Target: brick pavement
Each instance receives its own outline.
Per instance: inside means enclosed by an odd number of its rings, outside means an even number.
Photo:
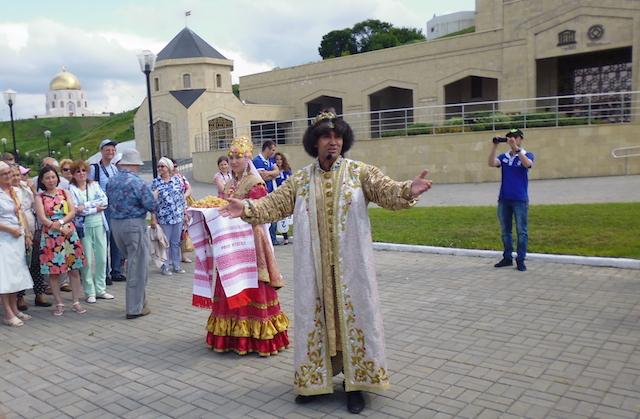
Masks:
[[[527,273],[494,269],[488,259],[410,253],[376,252],[392,388],[384,393],[367,395],[367,417],[554,418],[634,418],[640,416],[640,271],[531,262]],[[204,327],[208,312],[190,307],[190,276],[163,277],[155,271],[148,286],[152,315],[137,320],[124,320],[122,283],[109,288],[118,298],[89,306],[87,315],[79,316],[69,310],[61,319],[51,316],[50,309],[30,308],[35,318],[19,329],[0,326],[0,416],[38,418],[79,417],[83,418],[238,417],[262,418],[347,417],[340,381],[336,379],[336,394],[320,403],[298,406],[291,391],[293,349],[267,359],[213,353],[203,345]],[[292,275],[292,247],[277,247],[277,257],[287,278]],[[290,283],[280,293],[285,312],[292,313],[292,287]]]

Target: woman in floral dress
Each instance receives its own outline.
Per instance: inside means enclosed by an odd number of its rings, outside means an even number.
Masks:
[[[40,262],[41,274],[49,276],[50,284],[56,304],[53,314],[58,317],[64,314],[64,304],[61,296],[58,280],[59,274],[68,273],[70,280],[73,298],[72,309],[79,314],[83,314],[87,311],[81,306],[79,301],[83,294],[79,273],[79,269],[85,265],[85,258],[82,245],[73,223],[75,212],[73,201],[68,191],[58,188],[60,179],[55,169],[50,166],[46,166],[40,170],[38,178],[38,188],[43,191],[38,193],[35,199],[36,214],[39,221],[43,226],[40,244]]]
[[[258,287],[252,294],[252,301],[246,306],[236,309],[229,308],[219,275],[216,275],[212,312],[207,323],[207,344],[217,352],[233,351],[241,355],[251,352],[256,352],[261,356],[269,356],[289,347],[288,332],[289,320],[285,313],[281,311],[278,295],[276,290],[283,286],[283,280],[278,268],[268,232],[262,225],[252,226],[256,251],[258,274]],[[233,141],[229,153],[229,160],[232,170],[233,178],[225,186],[225,195],[240,198],[249,198],[256,199],[267,195],[267,190],[263,181],[255,170],[251,171],[250,167],[252,145],[249,139],[241,138]]]

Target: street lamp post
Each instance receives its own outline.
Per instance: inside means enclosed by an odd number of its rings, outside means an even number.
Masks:
[[[9,89],[4,92],[3,93],[5,101],[9,107],[10,111],[10,116],[13,144],[14,154],[16,154],[15,159],[17,164],[19,162],[19,158],[17,155],[17,150],[15,132],[13,112],[13,106],[15,102],[16,96],[16,92],[10,89]]]
[[[153,126],[153,121],[151,97],[150,78],[150,74],[154,68],[156,57],[150,50],[144,50],[137,56],[141,70],[146,75],[147,98],[148,102],[149,124],[151,153],[153,177],[157,178],[157,167]]]
[[[2,143],[3,149],[3,153],[7,152],[6,151],[6,145],[8,140],[5,138],[1,138],[0,141]]]
[[[71,148],[72,145],[71,142],[67,142],[66,145],[68,151],[68,155],[69,159],[72,159]]]
[[[84,160],[85,156],[85,149],[84,147],[80,147],[79,151],[80,153],[80,158]]]
[[[50,157],[51,155],[50,143],[51,131],[49,130],[45,130],[44,133],[44,135],[47,141],[48,156]]]

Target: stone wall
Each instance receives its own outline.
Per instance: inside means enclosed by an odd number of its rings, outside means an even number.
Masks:
[[[500,180],[500,173],[498,169],[488,167],[487,160],[491,147],[491,137],[505,133],[481,132],[403,137],[371,140],[357,140],[347,157],[376,165],[388,175],[398,180],[412,178],[424,167],[430,171],[429,177],[437,183],[472,183]],[[638,124],[613,124],[578,127],[524,129],[526,137],[523,146],[536,155],[536,163],[530,174],[530,179],[543,179],[640,174],[640,157],[626,159],[614,159],[610,152],[615,148],[629,146],[640,146],[640,141],[637,137]],[[216,160],[224,152],[193,153],[193,173],[196,180],[211,183],[217,170]],[[279,145],[279,150],[287,155],[293,168],[299,168],[313,161],[305,153],[301,144]],[[506,145],[500,145],[499,152],[506,151]]]

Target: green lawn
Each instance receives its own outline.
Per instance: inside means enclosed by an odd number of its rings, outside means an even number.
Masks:
[[[534,253],[567,254],[588,256],[640,258],[640,203],[614,203],[610,204],[538,205],[529,207],[529,236],[528,251]],[[369,210],[371,219],[374,241],[475,249],[502,250],[495,205],[481,207],[421,207],[395,212],[377,208]]]
[[[136,109],[107,117],[72,117],[27,119],[15,121],[16,141],[22,160],[20,162],[35,168],[39,165],[37,155],[41,158],[47,155],[47,143],[43,133],[47,129],[52,132],[50,143],[51,149],[60,152],[62,157],[68,157],[67,142],[72,144],[71,150],[73,158],[80,158],[80,148],[84,147],[90,151],[83,157],[87,157],[98,151],[98,145],[102,139],[107,138],[124,141],[134,139],[133,119]],[[0,122],[0,137],[8,138],[7,151],[13,151],[10,121]],[[0,152],[3,148],[0,144]]]

